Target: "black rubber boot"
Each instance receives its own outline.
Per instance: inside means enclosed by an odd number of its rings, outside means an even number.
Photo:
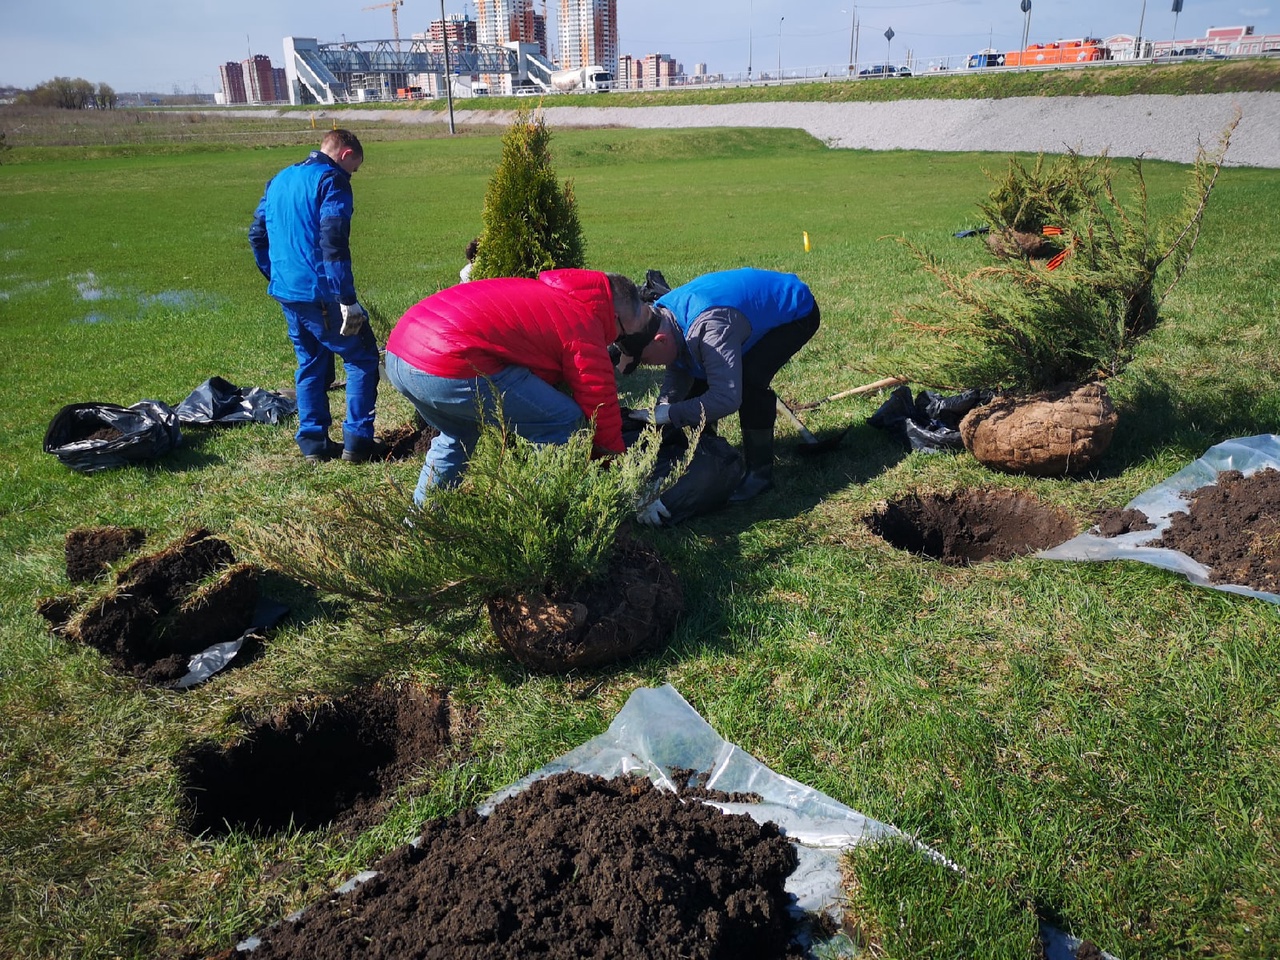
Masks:
[[[773,488],[772,476],[774,437],[772,428],[742,430],[742,441],[746,472],[744,478],[729,498],[730,503],[739,503],[751,499]]]

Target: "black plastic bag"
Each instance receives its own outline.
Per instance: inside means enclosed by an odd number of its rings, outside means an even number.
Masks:
[[[642,302],[653,302],[669,292],[671,288],[660,271],[651,269],[646,271],[645,282],[639,286],[639,292]]]
[[[907,442],[913,451],[927,453],[944,453],[963,449],[963,442],[958,428],[952,427],[935,420],[923,425],[908,419],[904,425]]]
[[[869,425],[888,431],[913,452],[944,453],[963,449],[963,442],[958,429],[960,422],[969,411],[990,401],[994,395],[993,391],[971,388],[951,397],[930,391],[923,391],[913,399],[910,387],[904,384],[897,387],[868,420]]]
[[[725,439],[705,429],[700,437],[698,446],[685,472],[660,498],[670,514],[665,525],[673,525],[695,516],[710,512],[724,506],[745,475],[745,465],[741,454]],[[663,436],[654,470],[654,479],[665,479],[687,453],[688,441],[682,429],[668,426],[663,428]],[[646,425],[627,418],[624,407],[623,438],[627,447],[635,442]]]
[[[881,405],[868,419],[869,425],[889,432],[900,439],[905,445],[907,441],[905,423],[914,420],[917,414],[910,387],[904,384],[895,388]]]
[[[723,507],[741,482],[746,470],[741,454],[721,436],[704,432],[686,471],[660,498],[670,515],[665,524],[673,525],[695,516],[707,513]],[[656,478],[664,478],[686,453],[682,450],[667,459],[660,459],[655,471]]]
[[[957,427],[965,415],[976,407],[990,402],[995,393],[989,390],[970,388],[958,394],[949,396],[939,394],[932,391],[923,391],[915,398],[916,422],[938,420],[945,424]]]
[[[176,410],[180,422],[186,424],[230,424],[248,422],[277,424],[281,418],[296,413],[297,401],[259,387],[241,388],[216,375],[208,379],[179,404]]]
[[[108,403],[87,402],[65,405],[55,416],[47,429],[43,444],[44,452],[56,455],[64,465],[79,472],[90,473],[159,457],[182,444],[177,413],[161,401],[143,400],[128,408]]]

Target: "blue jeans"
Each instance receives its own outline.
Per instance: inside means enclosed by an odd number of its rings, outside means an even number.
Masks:
[[[343,423],[344,447],[355,450],[365,448],[373,444],[376,397],[379,375],[378,346],[368,323],[354,337],[340,334],[341,316],[338,303],[280,302],[297,359],[296,384],[299,423],[296,435],[297,444],[304,455],[327,454],[331,417],[327,389],[333,374],[333,358],[336,353],[343,358],[347,377],[345,418]]]
[[[388,351],[385,362],[387,377],[396,389],[412,402],[419,415],[439,432],[429,447],[414,494],[414,502],[421,506],[430,487],[458,484],[479,436],[481,422],[495,423],[499,400],[507,429],[534,443],[563,443],[587,422],[574,399],[540,379],[525,368],[512,365],[488,377],[466,378],[444,378],[425,373]]]

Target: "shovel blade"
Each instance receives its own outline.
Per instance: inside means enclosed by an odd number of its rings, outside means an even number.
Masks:
[[[849,428],[846,428],[821,439],[815,437],[813,440],[806,440],[798,445],[797,450],[801,455],[810,456],[827,452],[835,448],[841,443]]]

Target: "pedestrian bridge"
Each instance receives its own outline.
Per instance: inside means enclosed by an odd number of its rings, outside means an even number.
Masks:
[[[349,41],[321,44],[315,38],[285,37],[284,58],[291,105],[348,103],[396,99],[396,91],[411,86],[410,78],[436,76],[436,90],[445,90],[444,77],[509,75],[511,87],[532,86],[547,92],[552,90],[550,78],[556,68],[538,52],[537,44],[513,43],[501,45],[449,44],[447,67],[445,53],[439,42],[426,39]]]

